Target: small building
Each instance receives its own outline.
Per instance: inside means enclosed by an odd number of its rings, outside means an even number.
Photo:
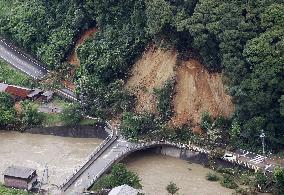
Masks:
[[[45,102],[50,102],[48,101],[52,100],[54,92],[50,91],[48,91],[44,92],[41,96],[42,100]]]
[[[37,177],[36,170],[34,169],[18,166],[9,166],[5,171],[3,175],[4,175],[4,185],[7,187],[11,187],[21,189],[31,190],[31,189],[37,182]]]
[[[35,88],[37,89],[32,90],[32,92],[27,95],[29,96],[27,96],[29,100],[32,100],[33,101],[39,98],[43,92],[41,89]]]
[[[120,185],[122,186],[118,186],[114,188],[110,191],[108,195],[137,195],[139,191],[136,189],[130,186],[126,185]]]

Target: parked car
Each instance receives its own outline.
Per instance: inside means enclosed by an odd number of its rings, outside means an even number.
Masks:
[[[236,160],[236,156],[232,154],[228,153],[225,153],[223,157],[222,158],[222,159],[230,161],[235,161]]]

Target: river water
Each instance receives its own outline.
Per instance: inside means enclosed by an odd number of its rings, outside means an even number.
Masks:
[[[150,152],[138,152],[130,156],[124,161],[129,169],[135,172],[139,175],[142,180],[143,190],[148,195],[166,195],[168,194],[165,188],[171,181],[177,184],[180,190],[178,191],[180,195],[184,194],[185,195],[232,195],[233,190],[228,189],[223,187],[217,182],[212,182],[208,181],[205,177],[208,172],[210,172],[210,169],[205,168],[201,165],[193,163],[191,164],[186,161],[179,159],[167,156],[155,154]]]
[[[96,147],[103,141],[95,138],[78,138],[62,137],[47,135],[29,134],[25,133],[0,131],[0,175],[2,175],[3,171],[9,166],[13,165],[24,166],[36,169],[39,176],[41,177],[47,163],[50,179],[50,183],[58,185],[62,184],[62,180],[71,175],[75,168],[82,164]],[[3,177],[1,176],[0,182],[3,182]]]

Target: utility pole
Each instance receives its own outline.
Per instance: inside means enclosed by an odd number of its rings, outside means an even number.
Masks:
[[[264,130],[261,130],[260,138],[262,139],[262,152],[264,157],[263,162],[265,162],[265,146],[264,139],[266,136],[264,132]]]

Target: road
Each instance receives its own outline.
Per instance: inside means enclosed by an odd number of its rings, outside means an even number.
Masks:
[[[77,195],[82,194],[82,192],[89,188],[94,182],[96,180],[103,174],[104,174],[106,170],[110,168],[118,156],[120,156],[122,151],[126,151],[129,148],[134,146],[135,144],[129,142],[120,137],[121,138],[118,138],[108,146],[106,150],[101,154],[99,156],[93,163],[91,163],[89,167],[73,182],[71,184],[63,193],[65,195]]]
[[[23,72],[29,76],[35,79],[43,79],[49,71],[45,68],[43,64],[30,57],[3,39],[0,39],[0,57],[6,61],[9,64],[15,68]],[[72,100],[72,101],[76,101],[77,100],[76,96],[73,91],[67,88],[62,88],[58,90],[57,91],[58,94]]]
[[[4,41],[5,40],[0,40],[0,57],[14,67],[20,70],[35,79],[40,79],[44,77],[48,72],[44,67],[44,66],[32,59],[28,57],[21,52],[17,50],[9,44]]]

